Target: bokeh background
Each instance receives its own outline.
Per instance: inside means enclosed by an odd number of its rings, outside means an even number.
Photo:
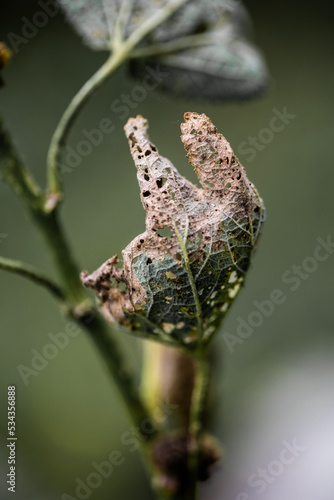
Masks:
[[[214,342],[218,362],[214,374],[215,400],[211,430],[225,445],[225,463],[202,488],[204,500],[332,500],[334,496],[334,399],[333,252],[311,272],[307,271],[294,292],[281,276],[313,255],[318,238],[334,238],[333,209],[334,75],[332,26],[333,8],[330,2],[255,2],[246,2],[253,21],[255,41],[264,53],[270,72],[269,90],[262,98],[240,103],[212,103],[169,98],[154,90],[133,112],[149,118],[151,137],[162,154],[170,158],[183,174],[195,180],[179,138],[179,127],[184,111],[205,112],[231,144],[264,199],[268,213],[265,228],[245,287]],[[6,488],[6,387],[15,383],[17,389],[18,471],[16,500],[56,500],[66,493],[75,497],[75,480],[93,472],[92,462],[106,460],[111,451],[120,450],[126,461],[89,497],[98,500],[152,498],[138,453],[130,453],[119,439],[132,425],[95,349],[84,333],[72,339],[64,350],[25,386],[17,370],[18,365],[30,366],[33,348],[40,352],[49,341],[48,334],[64,331],[65,324],[53,299],[42,289],[21,278],[0,271],[1,314],[1,444],[1,499],[13,498]],[[109,110],[112,101],[132,89],[133,83],[122,69],[93,98],[77,120],[69,141],[73,148],[83,138],[82,129],[93,130],[102,118],[112,118],[117,128],[65,178],[66,198],[62,214],[66,230],[82,268],[93,270],[144,229],[144,212],[140,203],[134,167],[122,129],[125,122]],[[106,55],[88,50],[59,13],[27,45],[22,45],[4,74],[7,87],[0,92],[0,109],[25,160],[40,183],[45,182],[45,159],[51,135],[70,98],[99,66]],[[54,272],[39,235],[6,185],[0,184],[0,233],[9,235],[0,241],[0,255],[33,263],[50,274]],[[239,316],[245,320],[255,308],[253,301],[267,300],[274,289],[280,289],[287,299],[231,353],[224,342],[224,332],[236,334]],[[20,35],[24,16],[30,19],[39,7],[36,1],[8,0],[1,3],[0,38],[6,42],[9,31]],[[278,458],[286,440],[304,448],[291,464],[270,481],[262,494],[248,484],[248,478]],[[240,145],[269,126],[275,108],[281,111],[285,108],[296,117],[249,162],[249,154],[242,154]],[[135,338],[120,337],[133,366],[139,367],[140,344]]]

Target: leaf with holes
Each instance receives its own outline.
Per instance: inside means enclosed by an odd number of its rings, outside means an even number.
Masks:
[[[264,216],[263,204],[255,188],[249,181],[244,170],[224,136],[219,133],[205,114],[186,113],[181,129],[183,134],[181,138],[188,153],[187,158],[194,167],[202,188],[196,186],[181,176],[171,162],[159,154],[147,135],[147,121],[141,116],[130,119],[126,125],[125,130],[136,167],[143,205],[146,211],[146,231],[134,239],[123,251],[123,268],[117,268],[118,260],[115,255],[90,276],[86,271],[82,273],[83,284],[96,290],[104,313],[107,319],[142,335],[173,345],[179,344],[192,348],[209,341],[241,288],[259,235]]]

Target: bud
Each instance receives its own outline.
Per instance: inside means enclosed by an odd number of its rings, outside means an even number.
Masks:
[[[11,57],[12,53],[8,47],[2,42],[0,42],[0,71],[7,65]],[[0,88],[4,83],[0,74]]]
[[[209,341],[241,287],[250,263],[252,253],[256,245],[264,217],[263,203],[255,188],[248,180],[245,171],[224,136],[220,134],[207,116],[194,113],[185,113],[185,123],[181,124],[182,138],[189,161],[193,166],[203,188],[198,187],[181,176],[169,160],[159,155],[157,149],[149,140],[147,133],[148,123],[142,116],[130,119],[126,125],[125,130],[136,167],[142,203],[146,212],[146,231],[134,239],[123,251],[123,269],[116,268],[118,261],[116,256],[109,260],[90,276],[85,271],[82,275],[83,283],[97,291],[104,313],[109,321],[169,344],[180,344],[194,348],[200,343]]]

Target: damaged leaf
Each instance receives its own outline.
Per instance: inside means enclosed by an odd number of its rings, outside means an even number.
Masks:
[[[123,251],[123,268],[117,268],[118,259],[115,255],[90,276],[87,272],[82,273],[83,284],[96,290],[103,311],[108,320],[145,336],[173,344],[181,344],[194,349],[199,343],[208,341],[217,329],[243,284],[264,218],[263,204],[255,188],[248,180],[244,169],[234,154],[231,146],[206,115],[188,112],[184,116],[186,122],[181,125],[182,137],[189,161],[193,166],[203,188],[200,188],[181,176],[171,162],[159,154],[147,135],[148,122],[141,116],[130,119],[126,125],[125,130],[136,167],[142,203],[146,211],[146,231],[134,239]]]

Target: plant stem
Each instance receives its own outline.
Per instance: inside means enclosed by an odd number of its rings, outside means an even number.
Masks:
[[[73,98],[61,118],[53,135],[49,148],[47,161],[48,169],[48,191],[54,194],[62,196],[62,191],[57,170],[57,166],[59,162],[71,127],[77,115],[88,99],[93,93],[122,63],[127,58],[127,52],[123,50],[119,50],[114,52],[98,70],[83,86]]]
[[[190,0],[177,0],[173,3],[168,3],[140,25],[138,29],[134,31],[124,43],[129,49],[133,49],[146,35],[154,30],[158,26],[167,19],[175,12],[188,2]]]
[[[53,210],[62,197],[62,190],[57,168],[59,162],[71,127],[80,110],[93,93],[125,60],[131,57],[131,53],[135,46],[150,32],[174,13],[189,0],[177,0],[172,4],[168,4],[160,9],[148,19],[124,41],[119,37],[118,26],[116,32],[116,39],[112,41],[113,50],[109,58],[83,86],[73,98],[62,116],[52,137],[48,153],[47,163],[48,173],[48,191],[56,197],[52,206]]]
[[[163,43],[153,44],[147,47],[139,48],[131,52],[131,58],[153,57],[171,54],[177,52],[187,49],[202,46],[213,44],[213,40],[212,37],[204,34],[200,34],[194,35],[187,36],[180,38],[175,41],[167,42]]]
[[[198,468],[199,464],[199,456],[201,443],[201,439],[203,431],[203,419],[209,380],[209,366],[206,349],[200,348],[194,355],[194,360],[196,369],[195,376],[195,381],[192,398],[190,413],[189,433],[191,446],[189,453],[188,465],[189,477],[188,485],[185,500],[195,500],[197,496]]]
[[[124,31],[128,20],[130,16],[133,5],[133,0],[123,0],[120,5],[118,15],[114,24],[113,28],[113,32],[111,38],[111,45],[113,49],[122,43],[124,39]]]
[[[49,278],[44,275],[38,270],[32,266],[26,263],[19,261],[11,259],[0,257],[0,269],[6,270],[14,273],[19,274],[31,280],[37,284],[41,285],[48,289],[52,295],[54,295],[57,300],[61,302],[65,302],[66,298],[64,293],[60,287],[54,282]]]
[[[59,221],[59,216],[58,211],[53,211],[49,213],[45,212],[38,212],[33,214],[34,219],[39,228],[42,235],[50,251],[51,256],[58,271],[64,287],[68,301],[73,305],[80,306],[88,303],[88,297],[82,286],[79,275],[80,275],[79,268],[75,261],[61,225]]]
[[[136,425],[140,425],[143,419],[150,416],[140,398],[133,377],[126,368],[123,356],[107,328],[99,313],[92,304],[80,280],[78,267],[74,259],[58,217],[58,210],[48,211],[45,206],[46,198],[32,179],[28,171],[21,161],[8,135],[4,130],[0,120],[0,171],[6,181],[27,208],[31,216],[42,234],[47,245],[63,285],[62,289],[54,282],[32,267],[23,263],[7,259],[0,259],[0,268],[19,273],[46,287],[58,300],[65,311],[88,330],[93,340],[105,361],[123,397]]]
[[[36,210],[42,207],[44,202],[44,198],[42,192],[33,179],[29,171],[23,164],[17,153],[10,136],[6,130],[0,116],[0,171],[3,178],[19,198],[28,206],[30,211]]]

